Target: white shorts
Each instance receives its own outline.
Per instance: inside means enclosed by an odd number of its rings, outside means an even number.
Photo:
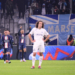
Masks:
[[[33,48],[33,52],[37,52],[39,49],[39,52],[45,52],[44,41],[37,41],[35,42],[34,43]]]

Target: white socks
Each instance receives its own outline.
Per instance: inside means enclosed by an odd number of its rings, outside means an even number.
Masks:
[[[40,56],[39,59],[39,66],[41,66],[43,58],[43,56]]]
[[[36,59],[34,55],[32,58],[32,66],[35,66],[35,61]],[[39,66],[41,66],[43,58],[43,56],[40,56],[39,59]]]
[[[35,60],[36,60],[35,56],[32,56],[32,66],[35,66]]]

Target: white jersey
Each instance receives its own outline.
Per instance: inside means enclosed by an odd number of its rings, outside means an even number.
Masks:
[[[35,41],[39,40],[38,41],[43,40],[44,36],[46,36],[50,34],[43,28],[39,29],[37,28],[33,28],[30,33],[32,35],[34,35],[34,40],[37,40]]]
[[[43,40],[44,36],[45,36],[49,35],[47,31],[43,28],[39,29],[37,28],[33,28],[30,33],[32,35],[34,35],[34,39],[35,41],[33,47],[33,52],[37,52],[38,48],[39,50],[39,52],[45,52],[44,45],[44,41]]]

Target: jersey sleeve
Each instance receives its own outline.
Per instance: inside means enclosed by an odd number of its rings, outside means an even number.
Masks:
[[[4,36],[2,36],[2,41],[4,41]]]
[[[21,35],[21,31],[20,33],[21,29],[19,29],[18,34],[19,35]]]
[[[13,47],[13,43],[14,41],[12,36],[10,34],[10,42],[12,49]]]
[[[31,35],[33,35],[35,30],[35,28],[33,28],[30,32]]]
[[[45,30],[44,29],[44,35],[46,36],[50,34]]]
[[[10,36],[11,43],[15,42],[14,41],[12,36]]]

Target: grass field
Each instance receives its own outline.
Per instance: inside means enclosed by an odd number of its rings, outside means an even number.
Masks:
[[[5,65],[3,61],[4,60],[0,60],[0,75],[75,75],[75,61],[43,61],[42,68],[43,69],[38,69],[38,65],[39,61],[36,61],[36,64],[35,69],[30,69],[31,67],[31,61],[21,62],[18,60],[11,60],[12,63],[10,64],[6,63]]]

